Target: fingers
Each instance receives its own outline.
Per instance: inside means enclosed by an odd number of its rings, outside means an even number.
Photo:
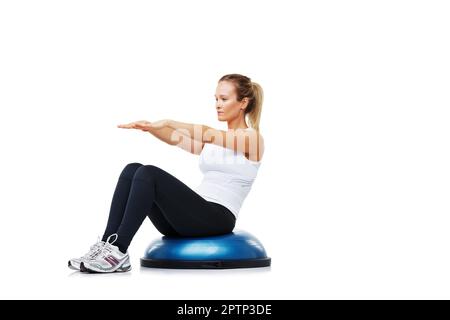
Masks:
[[[149,128],[150,124],[151,123],[147,124],[140,122],[133,122],[131,123],[125,124],[121,124],[117,125],[118,128],[133,129],[137,129],[144,130]]]
[[[129,129],[134,128],[134,124],[130,123],[132,124],[120,124],[116,127],[120,128],[124,128]]]

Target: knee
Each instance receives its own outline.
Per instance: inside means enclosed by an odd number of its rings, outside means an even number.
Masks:
[[[158,176],[157,175],[161,169],[153,165],[142,165],[137,169],[135,174],[134,177],[135,178],[146,180],[152,180],[156,178]]]
[[[122,171],[121,175],[119,176],[122,178],[132,179],[138,169],[143,166],[142,164],[138,163],[130,163],[126,165]]]

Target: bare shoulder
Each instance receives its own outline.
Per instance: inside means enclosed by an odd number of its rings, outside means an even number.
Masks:
[[[265,147],[264,146],[264,138],[260,131],[252,129],[253,130],[248,130],[249,143],[248,150],[245,154],[245,157],[249,160],[256,162],[257,162],[261,161],[263,156]]]

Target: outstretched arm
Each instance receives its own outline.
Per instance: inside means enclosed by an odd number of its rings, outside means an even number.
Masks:
[[[145,132],[148,132],[160,140],[170,145],[176,145],[182,149],[194,154],[199,154],[202,150],[204,144],[198,142],[193,140],[172,128],[168,127],[166,120],[162,120],[157,122],[151,123],[145,120],[141,120],[127,124],[118,125],[119,128],[132,129],[139,129]]]
[[[119,125],[120,128],[131,128],[140,129],[144,131],[148,131],[161,140],[172,145],[176,145],[192,153],[199,154],[205,143],[215,144],[219,146],[243,153],[251,160],[256,161],[260,161],[264,151],[264,141],[262,136],[258,131],[252,130],[250,131],[241,129],[224,131],[215,129],[205,125],[185,123],[167,119],[158,121],[152,123],[144,120],[124,125]]]
[[[227,131],[215,129],[206,125],[186,123],[170,120],[165,120],[167,126],[176,130],[182,134],[188,136],[195,141],[203,143],[209,143],[213,144],[236,151],[241,152],[249,156],[252,160],[259,161],[262,157],[264,150],[264,141],[262,135],[258,132],[254,130],[249,131],[240,129],[232,130],[233,129]]]

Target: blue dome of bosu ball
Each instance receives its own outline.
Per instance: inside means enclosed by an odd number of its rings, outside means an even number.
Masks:
[[[202,237],[172,237],[164,236],[160,239],[153,241],[146,250],[145,255],[141,260],[141,266],[154,268],[205,269],[249,268],[270,266],[271,258],[267,257],[265,250],[261,243],[253,236],[247,232],[243,231],[235,231],[228,234],[218,236]]]

